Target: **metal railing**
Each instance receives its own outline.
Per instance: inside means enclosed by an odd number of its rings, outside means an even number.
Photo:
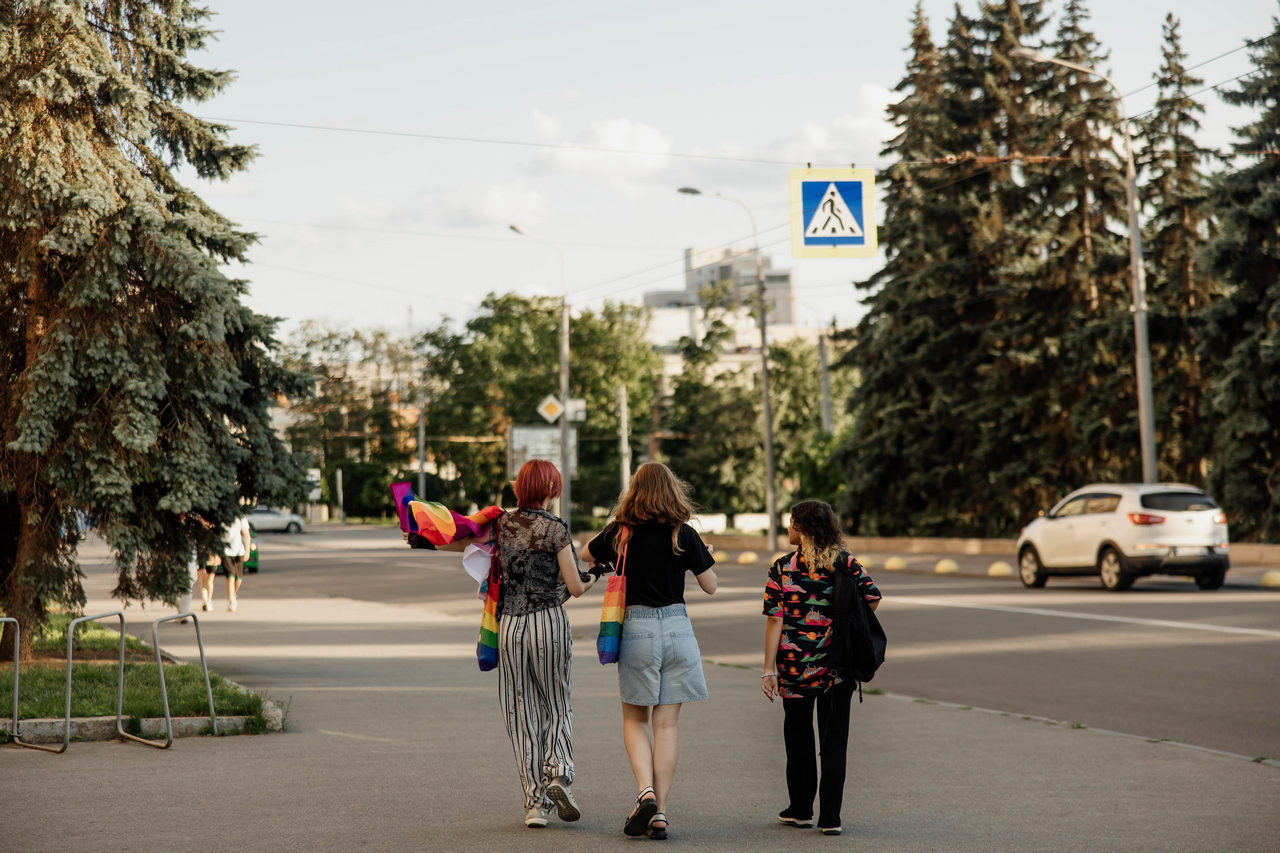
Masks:
[[[118,737],[162,749],[168,749],[173,741],[173,729],[166,686],[163,661],[158,640],[158,631],[160,623],[191,618],[194,623],[210,711],[210,720],[213,733],[217,735],[217,724],[207,663],[198,618],[194,613],[186,612],[153,620],[153,646],[155,650],[166,723],[166,740],[163,744],[125,732],[123,720],[124,657],[125,647],[125,624],[123,611],[109,611],[98,615],[81,617],[74,620],[68,626],[64,739],[60,748],[22,741],[19,732],[19,676],[20,626],[17,619],[10,617],[0,617],[0,624],[11,622],[15,628],[13,702],[12,741],[19,746],[60,754],[66,751],[70,743],[73,660],[75,628],[81,623],[112,617],[118,617],[120,638],[117,674],[117,702],[116,729]]]
[[[173,742],[173,731],[163,665],[158,636],[158,630],[161,623],[191,618],[194,624],[210,713],[210,722],[213,734],[217,736],[217,724],[207,664],[198,617],[194,613],[186,612],[153,620],[153,646],[156,656],[166,722],[167,740],[162,748],[168,748]],[[160,744],[150,743],[155,747]]]

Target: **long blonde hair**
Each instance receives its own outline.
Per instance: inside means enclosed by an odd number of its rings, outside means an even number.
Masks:
[[[649,462],[640,466],[633,475],[627,488],[621,496],[613,514],[619,528],[614,537],[615,550],[621,547],[624,527],[646,524],[656,524],[672,527],[672,551],[679,554],[677,539],[680,526],[690,520],[696,508],[688,496],[688,485],[677,478],[666,465],[656,462]]]

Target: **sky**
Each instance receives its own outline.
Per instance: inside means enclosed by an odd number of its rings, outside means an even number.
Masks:
[[[238,77],[224,92],[190,111],[232,126],[231,139],[260,150],[250,169],[225,182],[187,181],[217,210],[261,238],[244,265],[229,265],[226,273],[250,281],[249,306],[281,319],[285,337],[309,320],[335,328],[384,329],[398,335],[468,319],[488,293],[567,294],[572,310],[598,309],[605,300],[638,303],[647,290],[682,289],[685,247],[748,249],[757,241],[776,267],[794,272],[799,323],[850,326],[863,314],[854,286],[880,267],[877,259],[793,259],[790,252],[788,172],[806,165],[882,168],[881,148],[893,133],[884,116],[908,60],[913,0],[812,0],[803,4],[740,0],[654,0],[632,4],[579,0],[490,0],[484,3],[401,0],[289,3],[273,0],[205,0],[219,35],[191,59],[205,67],[234,70]],[[1242,44],[1271,32],[1280,10],[1277,0],[1130,0],[1124,3],[1092,1],[1090,26],[1110,55],[1100,66],[1121,88],[1131,117],[1153,106],[1165,14],[1180,17],[1183,51],[1207,90],[1253,69]],[[1202,144],[1226,146],[1249,116],[1205,90]],[[943,41],[955,0],[926,0],[924,7],[936,43]],[[966,14],[976,14],[977,0],[960,0]],[[702,197],[677,194],[685,186],[701,189]]]

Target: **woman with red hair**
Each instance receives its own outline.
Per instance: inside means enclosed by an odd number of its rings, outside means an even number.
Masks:
[[[574,775],[570,694],[572,659],[571,627],[563,606],[567,598],[580,596],[593,586],[596,578],[580,571],[567,524],[547,510],[562,492],[561,474],[551,462],[534,458],[521,466],[514,484],[518,508],[495,519],[500,579],[498,656],[501,703],[524,789],[525,825],[534,828],[545,827],[553,806],[560,820],[577,821],[581,813],[570,789]]]

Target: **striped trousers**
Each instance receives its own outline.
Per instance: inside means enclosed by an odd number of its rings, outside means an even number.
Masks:
[[[565,776],[571,783],[573,779],[572,738],[572,709],[570,701],[572,658],[572,639],[569,620],[563,606],[558,606],[519,616],[501,615],[498,645],[500,680],[500,697],[525,796],[525,809],[550,806],[545,786],[554,776]]]

